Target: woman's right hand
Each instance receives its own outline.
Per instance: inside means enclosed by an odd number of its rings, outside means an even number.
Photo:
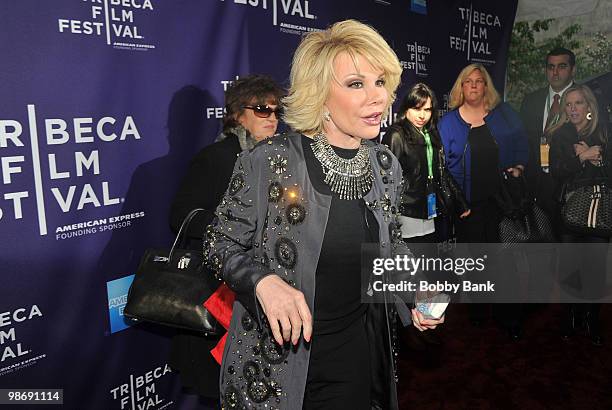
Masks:
[[[292,287],[275,274],[270,274],[259,281],[256,288],[256,292],[257,298],[262,307],[267,318],[274,338],[280,346],[285,342],[291,340],[292,344],[296,345],[299,340],[300,334],[303,330],[304,339],[309,342],[311,338],[313,325],[311,313],[305,300],[304,294],[300,291]]]
[[[422,332],[427,330],[431,330],[435,329],[438,325],[443,324],[445,320],[445,314],[439,319],[426,319],[418,309],[411,309],[412,317],[412,322],[413,326],[417,328],[418,330]]]
[[[584,150],[581,151],[578,155],[579,158],[581,162],[590,161],[597,161],[601,160],[601,146],[597,145],[593,145]]]

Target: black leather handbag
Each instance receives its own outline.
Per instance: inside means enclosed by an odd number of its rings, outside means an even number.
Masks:
[[[453,200],[454,200],[453,194],[448,177],[445,175],[447,171],[445,169],[445,157],[441,148],[438,152],[439,164],[439,174],[440,176],[437,182],[436,191],[437,205],[438,215],[450,217],[454,217],[455,208]]]
[[[197,208],[191,211],[184,220],[171,249],[148,249],[143,256],[128,294],[127,303],[124,310],[124,316],[137,321],[143,321],[200,332],[206,335],[220,335],[225,331],[202,304],[213,294],[219,283],[209,271],[204,267],[203,251],[180,249],[186,239],[189,224],[195,215],[204,209]]]
[[[571,189],[565,189],[564,200],[561,212],[563,223],[570,230],[587,235],[602,236],[612,236],[612,191],[605,178],[599,183],[584,184],[576,186]]]
[[[495,198],[497,203],[501,210],[503,215],[498,227],[500,242],[505,244],[522,243],[554,242],[554,236],[550,220],[541,208],[528,198],[527,193],[526,182],[524,176],[517,178],[510,176],[505,171],[501,176],[500,191]]]

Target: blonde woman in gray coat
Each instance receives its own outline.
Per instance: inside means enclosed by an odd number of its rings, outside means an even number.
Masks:
[[[397,204],[402,184],[402,171],[397,160],[386,147],[375,142],[400,80],[401,68],[395,53],[373,28],[349,19],[335,24],[325,31],[307,34],[294,54],[289,93],[285,100],[285,122],[295,131],[258,144],[254,149],[239,156],[228,190],[217,211],[217,220],[207,229],[205,249],[208,260],[237,295],[223,357],[220,385],[222,406],[226,408],[335,409],[397,408],[393,338],[394,323],[397,313],[405,324],[411,323],[420,330],[433,329],[445,319],[427,320],[415,309],[410,310],[411,295],[382,292],[383,303],[364,303],[360,274],[361,244],[375,243],[379,255],[384,258],[409,251],[403,247],[397,217]]]

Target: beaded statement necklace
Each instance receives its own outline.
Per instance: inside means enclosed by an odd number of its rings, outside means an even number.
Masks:
[[[373,180],[373,173],[369,158],[369,150],[366,144],[362,141],[355,156],[350,159],[345,159],[337,155],[323,133],[319,132],[313,137],[314,141],[311,144],[314,154],[322,166],[325,177],[324,182],[330,187],[331,191],[339,195],[340,199],[346,200],[361,199],[371,188]]]

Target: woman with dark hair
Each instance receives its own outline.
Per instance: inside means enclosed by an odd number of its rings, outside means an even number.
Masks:
[[[192,221],[188,234],[190,240],[189,249],[202,250],[202,236],[206,226],[213,220],[214,212],[228,186],[237,157],[240,152],[254,147],[259,141],[272,136],[276,133],[280,112],[280,100],[284,91],[269,77],[261,75],[252,75],[236,80],[225,92],[226,110],[223,120],[223,131],[218,137],[217,142],[204,148],[193,158],[172,204],[170,216],[171,229],[176,233],[187,214],[195,208],[203,208]],[[170,356],[170,364],[173,369],[179,372],[183,386],[187,390],[217,401],[218,391],[219,366],[210,352],[218,342],[219,337],[205,336],[187,332],[182,332],[173,338]],[[213,290],[219,284],[210,273],[202,277],[211,281],[210,286]]]
[[[402,236],[407,242],[440,242],[448,239],[453,217],[455,213],[461,218],[467,217],[470,212],[469,208],[458,185],[448,172],[445,164],[444,151],[437,128],[437,101],[434,93],[426,84],[418,83],[412,86],[402,101],[399,111],[401,118],[387,130],[382,140],[383,144],[388,145],[402,166],[404,181],[404,189],[399,207]]]
[[[612,187],[612,149],[609,140],[608,124],[599,122],[598,104],[590,88],[585,85],[575,85],[566,90],[561,99],[561,112],[559,121],[545,132],[550,139],[550,171],[556,182],[558,197],[562,197],[561,192],[568,194],[573,189],[586,186],[601,187]],[[606,261],[609,235],[586,231],[578,231],[563,224],[561,238],[562,242],[574,244],[570,252],[562,253],[562,258],[581,259],[579,270],[583,298],[594,299],[601,297],[606,284]],[[599,346],[603,345],[599,316],[601,305],[597,303],[586,303],[582,304],[568,305],[562,322],[561,337],[566,340],[571,337],[578,323],[584,323],[589,337],[594,345]],[[597,223],[596,209],[591,207],[591,224],[595,227]],[[574,265],[569,261],[560,263],[562,267]],[[610,211],[611,204],[602,202]],[[569,212],[580,212],[575,209],[568,209]]]
[[[284,93],[274,80],[264,75],[250,75],[236,80],[225,92],[225,113],[223,119],[223,131],[216,138],[217,142],[202,149],[193,159],[173,202],[170,217],[171,228],[177,232],[185,216],[194,208],[204,208],[206,212],[201,212],[195,217],[188,236],[201,242],[202,233],[205,227],[212,221],[215,210],[228,186],[237,155],[242,151],[253,148],[258,142],[276,133],[281,111],[280,100]]]

